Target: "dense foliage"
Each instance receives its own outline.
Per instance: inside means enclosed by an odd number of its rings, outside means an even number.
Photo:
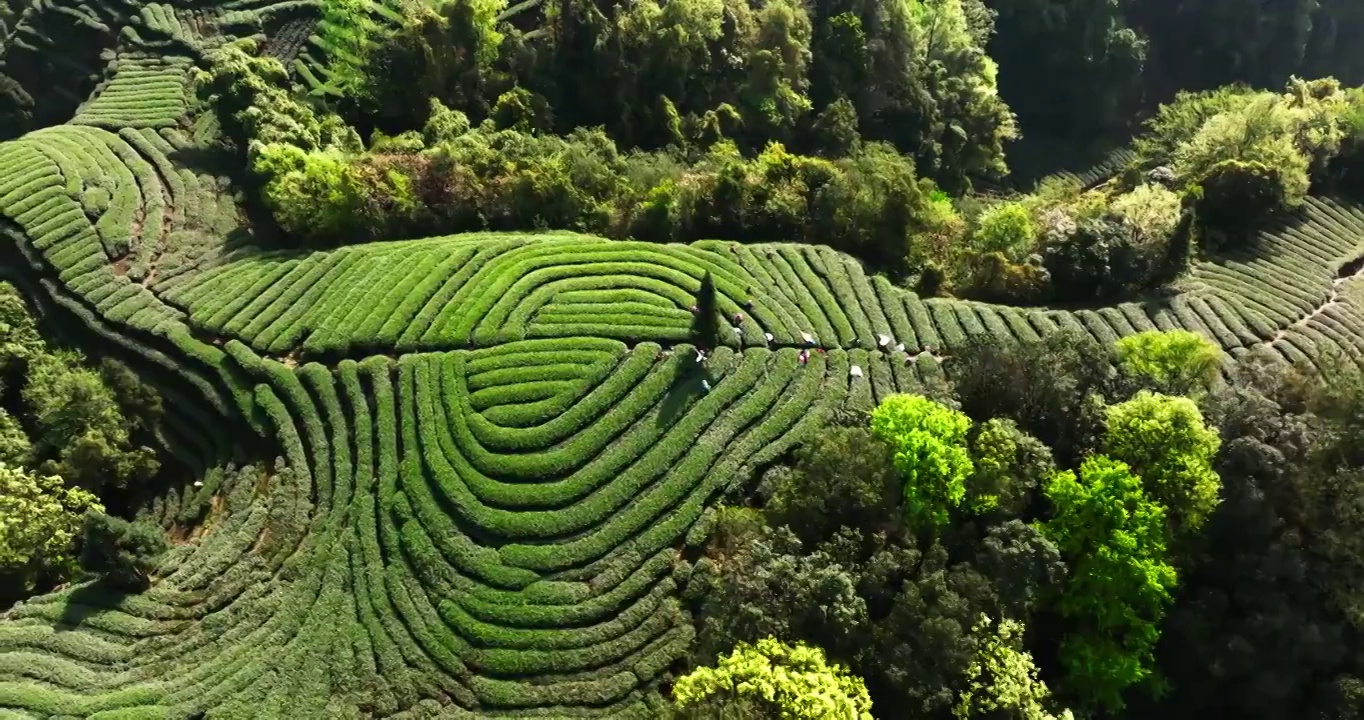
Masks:
[[[1221,249],[1273,212],[1299,205],[1312,180],[1332,175],[1332,160],[1354,147],[1364,95],[1344,92],[1334,80],[1292,81],[1284,94],[1238,88],[1179,94],[1153,118],[1126,173],[1099,187],[1059,177],[1030,194],[1000,199],[970,196],[973,178],[1002,179],[1004,142],[1015,135],[1013,116],[995,90],[995,63],[983,52],[999,25],[1010,28],[1000,43],[1032,42],[1095,20],[1079,7],[1045,14],[1068,18],[1050,30],[1029,29],[1016,8],[989,10],[977,0],[912,0],[808,6],[795,1],[709,0],[604,6],[579,0],[555,2],[534,42],[497,20],[490,4],[463,0],[432,6],[412,4],[402,26],[385,29],[353,5],[329,2],[326,27],[338,57],[331,102],[318,103],[289,90],[286,68],[242,42],[215,50],[199,84],[248,153],[264,202],[291,241],[321,245],[477,230],[563,229],[664,242],[718,237],[829,244],[930,294],[948,292],[1008,303],[1084,302],[1136,293],[1174,280],[1200,250]],[[1110,60],[1071,58],[1088,69],[1050,87],[1126,108],[1117,77],[1141,67],[1149,45],[1114,11],[1106,34],[1090,39]]]
[[[765,638],[752,645],[742,644],[721,658],[716,668],[699,668],[678,679],[673,692],[677,704],[686,717],[781,718],[785,720],[821,720],[828,718],[871,719],[871,701],[861,680],[847,675],[840,666],[828,664],[822,650],[801,645],[788,646],[772,638]]]
[[[40,333],[37,321],[13,286],[0,285],[0,478],[0,606],[68,577],[77,569],[78,541],[83,537],[86,511],[102,518],[106,505],[120,505],[123,498],[136,495],[157,476],[161,466],[157,454],[147,445],[160,412],[160,398],[125,367],[111,360],[95,367],[78,352],[49,344]]]
[[[964,353],[954,395],[977,423],[925,397],[892,396],[870,416],[815,438],[789,464],[770,471],[760,489],[762,510],[726,509],[701,565],[699,664],[731,645],[773,636],[816,644],[866,680],[873,703],[967,717],[997,712],[1029,718],[1060,717],[1075,712],[1161,717],[1188,702],[1206,712],[1248,712],[1259,701],[1287,710],[1294,697],[1336,718],[1357,678],[1345,633],[1356,598],[1351,541],[1336,533],[1351,519],[1316,516],[1350,506],[1359,454],[1341,455],[1364,389],[1364,375],[1339,368],[1330,388],[1255,353],[1243,359],[1229,382],[1208,384],[1217,357],[1182,334],[1150,333],[1109,349],[1064,333],[1047,344],[1002,354],[987,346]],[[922,473],[954,467],[958,496],[1008,497],[983,514],[942,513],[933,535],[919,535],[918,495],[938,486]],[[1297,631],[1322,640],[1282,658],[1273,642]],[[917,475],[905,474],[907,439],[937,452],[912,454]],[[1268,611],[1284,624],[1293,606],[1306,613],[1289,626],[1259,626]],[[1192,397],[1166,396],[1149,390],[1183,384]],[[950,425],[963,444],[943,445],[941,430]],[[1305,586],[1308,570],[1336,568]],[[1270,491],[1262,483],[1269,477],[1292,480]],[[1266,672],[1289,673],[1265,685]],[[1286,668],[1304,661],[1319,669]]]

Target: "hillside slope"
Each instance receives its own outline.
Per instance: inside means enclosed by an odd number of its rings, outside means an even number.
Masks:
[[[256,250],[223,181],[209,168],[184,89],[193,56],[158,52],[128,34],[106,81],[69,121],[0,145],[0,212],[6,224],[1,271],[94,351],[126,358],[163,387],[170,416],[165,442],[202,476],[148,508],[170,529],[197,525],[164,561],[149,592],[128,598],[78,586],[33,599],[0,616],[0,717],[321,717],[654,716],[659,678],[684,652],[694,631],[679,598],[689,579],[688,548],[704,540],[708,507],[720,491],[791,449],[841,407],[864,407],[942,376],[941,361],[974,334],[1016,343],[1070,326],[1105,341],[1146,329],[1183,327],[1206,334],[1235,356],[1265,345],[1302,364],[1336,351],[1357,359],[1364,350],[1364,297],[1357,279],[1364,247],[1364,208],[1323,198],[1240,256],[1198,266],[1169,299],[1088,310],[1021,309],[915,296],[865,273],[856,261],[823,247],[706,241],[687,246],[616,242],[571,234],[458,236],[349,247],[315,254]],[[687,341],[694,295],[707,271],[715,277],[726,316],[744,316],[701,369]],[[177,18],[147,10],[147,27]]]

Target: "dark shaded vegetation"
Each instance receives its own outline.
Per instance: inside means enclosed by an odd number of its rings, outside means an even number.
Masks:
[[[700,635],[691,662],[706,666],[732,646],[770,636],[818,646],[866,682],[876,716],[989,717],[1357,717],[1360,711],[1360,550],[1361,455],[1355,448],[1364,406],[1364,376],[1353,366],[1332,366],[1330,386],[1263,353],[1246,357],[1225,383],[1182,336],[1155,334],[1122,343],[1120,356],[1090,340],[1064,334],[1012,354],[982,344],[954,362],[956,382],[950,394],[936,393],[943,414],[966,410],[972,428],[959,446],[970,462],[942,531],[928,534],[908,495],[954,446],[931,415],[886,432],[885,409],[827,430],[765,476],[754,497],[719,509],[705,554],[690,567],[687,596],[693,599]],[[1152,394],[1179,385],[1193,398]],[[1008,664],[990,660],[1007,647]]]

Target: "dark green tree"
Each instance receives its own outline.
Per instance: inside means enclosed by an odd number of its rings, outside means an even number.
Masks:
[[[721,320],[717,292],[712,274],[708,271],[703,277],[695,298],[691,335],[692,342],[699,348],[713,350],[721,343],[720,327]]]
[[[80,562],[81,568],[90,573],[102,576],[115,587],[131,591],[139,591],[146,588],[150,581],[149,573],[154,569],[157,556],[165,552],[168,546],[164,533],[160,528],[143,521],[131,522],[96,511],[90,511],[85,516],[84,538]]]
[[[765,480],[765,488],[769,495],[765,510],[771,524],[775,526],[788,526],[805,542],[817,542],[830,536],[840,527],[893,529],[903,523],[897,508],[901,491],[901,478],[894,465],[890,448],[866,427],[834,427],[818,435],[798,451],[794,465],[776,467]]]

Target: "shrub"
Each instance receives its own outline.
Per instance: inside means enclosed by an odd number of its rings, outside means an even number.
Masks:
[[[974,235],[975,245],[978,251],[1001,253],[1011,260],[1016,260],[1031,251],[1037,241],[1038,231],[1028,210],[1023,204],[1016,202],[1005,202],[994,206],[985,211],[977,220]]]
[[[168,546],[164,534],[159,527],[146,522],[130,522],[104,514],[102,510],[96,509],[86,513],[84,520],[84,539],[80,561],[81,568],[88,572],[104,576],[113,586],[126,590],[140,590],[146,587],[157,556],[166,551]]]
[[[1045,265],[1051,277],[1055,295],[1058,299],[1069,301],[1083,301],[1113,296],[1128,288],[1141,287],[1152,274],[1155,259],[1144,259],[1133,243],[1133,235],[1122,222],[1108,218],[1081,221],[1073,234],[1049,246],[1044,253]]]
[[[750,645],[741,643],[730,653],[721,657],[716,668],[700,668],[678,679],[672,691],[676,702],[688,717],[712,717],[723,709],[728,713],[740,708],[739,713],[756,717],[778,717],[796,720],[820,720],[833,717],[871,720],[871,701],[863,680],[851,675],[840,665],[827,663],[823,650],[800,643],[791,646],[769,637]]]
[[[1287,205],[1298,205],[1306,196],[1310,182],[1308,176],[1310,157],[1297,143],[1298,121],[1284,101],[1271,93],[1257,97],[1240,109],[1221,113],[1209,119],[1190,141],[1181,145],[1174,153],[1173,166],[1179,183],[1186,185],[1203,183],[1215,175],[1219,168],[1232,161],[1248,165],[1274,169],[1278,190],[1275,194]]]

